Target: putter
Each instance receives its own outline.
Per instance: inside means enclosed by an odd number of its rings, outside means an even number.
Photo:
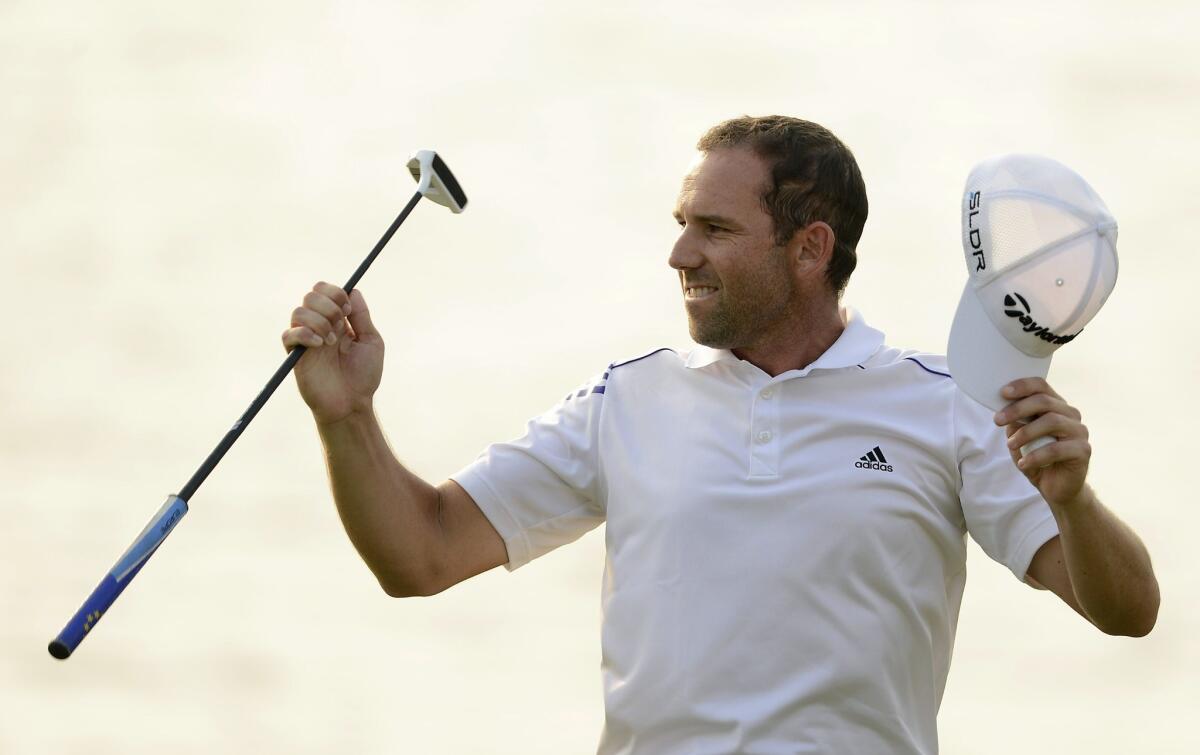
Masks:
[[[249,407],[178,493],[169,495],[166,501],[54,640],[49,643],[48,650],[53,657],[62,660],[69,657],[188,511],[188,502],[306,351],[306,347],[298,344],[290,353]],[[343,288],[347,293],[351,291],[422,197],[449,208],[455,214],[463,212],[468,200],[456,179],[436,152],[422,149],[411,157],[406,166],[419,187],[410,200]]]

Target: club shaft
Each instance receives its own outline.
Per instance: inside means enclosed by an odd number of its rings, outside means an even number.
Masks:
[[[179,492],[179,497],[190,502],[194,494],[237,440],[306,351],[306,347],[299,345],[293,349],[240,418],[235,423]],[[352,290],[423,196],[417,191],[343,287],[347,294]]]
[[[190,499],[236,441],[306,351],[305,347],[297,346],[290,353],[249,407],[179,492],[168,497],[167,501],[125,553],[88,597],[80,608],[49,646],[51,655],[59,659],[68,659],[90,630],[107,611],[187,512]],[[350,292],[423,196],[418,190],[345,285],[344,290]]]

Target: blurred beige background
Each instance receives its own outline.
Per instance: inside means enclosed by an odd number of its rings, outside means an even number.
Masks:
[[[941,352],[965,274],[958,241],[957,195],[972,164],[998,151],[1040,151],[1074,166],[1098,189],[1120,221],[1121,279],[1105,310],[1056,361],[1051,382],[1083,411],[1094,437],[1093,485],[1150,546],[1165,597],[1157,629],[1142,641],[1102,636],[1050,595],[1025,588],[972,544],[968,584],[940,727],[944,753],[1196,753],[1200,660],[1194,456],[1200,359],[1192,342],[1199,263],[1187,230],[1197,214],[1200,7],[1193,3],[794,3],[555,3],[72,3],[0,1],[0,243],[9,341],[0,372],[0,753],[592,753],[603,717],[598,654],[602,529],[514,574],[493,571],[429,600],[387,599],[353,552],[333,511],[312,421],[289,380],[201,490],[183,524],[70,662],[52,661],[44,647],[164,499],[185,482],[283,358],[278,339],[291,310],[314,280],[344,281],[413,191],[402,163],[415,148],[438,148],[472,197],[461,217],[423,203],[361,284],[390,349],[377,409],[402,460],[432,482],[443,479],[610,362],[661,345],[690,348],[676,278],[665,262],[677,228],[669,213],[694,140],[713,122],[738,114],[788,113],[822,122],[853,148],[867,181],[872,209],[847,299],[896,343]]]

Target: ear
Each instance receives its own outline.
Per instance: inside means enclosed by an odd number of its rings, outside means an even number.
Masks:
[[[796,265],[796,274],[803,278],[824,277],[833,252],[836,236],[830,225],[823,221],[815,221],[796,231],[789,246],[789,251]]]

